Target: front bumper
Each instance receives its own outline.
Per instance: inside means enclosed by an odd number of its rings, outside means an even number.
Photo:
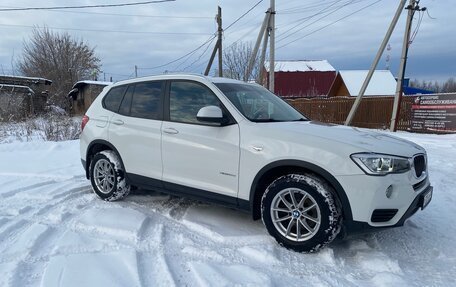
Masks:
[[[421,178],[417,178],[412,170],[408,172],[399,174],[391,174],[384,176],[374,176],[363,174],[336,176],[336,180],[340,183],[346,194],[351,208],[352,218],[345,218],[348,220],[363,222],[375,227],[382,227],[393,226],[399,222],[415,199],[427,189],[430,185],[429,178],[426,173]]]
[[[360,233],[369,232],[377,230],[381,230],[387,228],[403,226],[405,221],[416,213],[420,208],[424,208],[425,204],[424,200],[425,195],[433,192],[433,187],[429,185],[417,195],[406,211],[398,221],[394,225],[384,226],[373,226],[365,222],[357,221],[353,220],[345,221],[344,226],[343,234],[346,236],[348,234]],[[426,204],[429,204],[429,200]]]

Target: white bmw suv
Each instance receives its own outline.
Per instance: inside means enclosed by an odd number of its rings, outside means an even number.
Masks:
[[[125,197],[132,187],[137,187],[211,201],[250,212],[255,220],[261,218],[269,233],[283,246],[301,252],[315,251],[332,241],[342,229],[346,232],[387,227],[400,226],[419,209],[425,208],[431,199],[433,189],[429,182],[426,153],[423,148],[411,142],[381,133],[349,127],[325,124],[311,121],[282,100],[261,86],[223,78],[214,78],[197,75],[162,75],[119,82],[104,89],[91,106],[83,118],[80,146],[81,160],[94,191],[101,198],[110,202]]]

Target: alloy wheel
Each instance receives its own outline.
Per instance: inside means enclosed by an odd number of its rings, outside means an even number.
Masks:
[[[310,194],[303,190],[298,188],[286,188],[276,194],[272,201],[270,212],[273,223],[278,232],[283,236],[288,239],[296,242],[300,242],[308,240],[314,236],[318,231],[321,224],[321,216],[320,209],[316,201]]]

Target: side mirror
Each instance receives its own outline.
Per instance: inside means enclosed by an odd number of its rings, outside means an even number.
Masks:
[[[217,123],[221,123],[219,124],[225,123],[226,119],[223,115],[222,110],[217,106],[205,106],[198,111],[197,116],[197,120],[202,122]]]

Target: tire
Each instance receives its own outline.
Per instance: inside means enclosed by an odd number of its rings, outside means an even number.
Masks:
[[[92,160],[90,167],[90,177],[93,191],[97,196],[106,201],[114,201],[122,199],[130,193],[130,186],[126,181],[125,174],[120,163],[120,157],[113,151],[108,150],[106,151],[102,151],[96,154]]]
[[[315,252],[334,240],[341,229],[342,222],[341,211],[334,198],[333,190],[325,181],[314,175],[310,174],[288,174],[277,179],[268,186],[262,198],[261,206],[262,218],[263,222],[271,236],[273,236],[279,244],[289,249],[300,252]]]

